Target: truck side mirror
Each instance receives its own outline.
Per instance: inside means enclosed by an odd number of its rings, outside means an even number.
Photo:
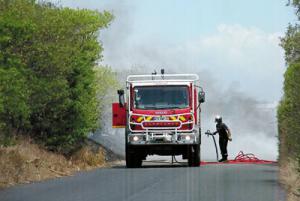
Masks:
[[[205,92],[204,91],[200,91],[198,94],[198,97],[199,103],[204,103],[205,101]]]
[[[125,90],[121,89],[117,91],[119,96],[119,103],[120,107],[124,107],[125,106],[125,102],[124,91]]]

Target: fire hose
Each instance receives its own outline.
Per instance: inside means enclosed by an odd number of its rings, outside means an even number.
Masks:
[[[233,160],[229,160],[225,162],[227,163],[234,164],[248,163],[253,164],[271,164],[276,163],[276,161],[264,160],[262,160],[255,156],[254,154],[250,153],[246,153],[246,154],[242,151],[241,150]],[[215,134],[210,132],[210,130],[204,133],[209,137],[210,136],[212,136],[216,152],[217,160],[218,161],[219,157],[218,150],[215,138]],[[202,165],[209,164],[218,164],[218,162],[207,162],[202,161],[201,163]]]
[[[215,134],[210,132],[210,130],[208,130],[204,133],[208,136],[206,137],[212,136],[212,137],[214,144],[216,153],[216,157],[217,161],[219,161],[219,157],[218,148],[216,143]],[[175,156],[173,154],[171,160],[172,165],[173,164],[175,160],[176,163],[181,163],[177,161]]]
[[[264,160],[260,159],[252,153],[244,153],[243,151],[239,151],[239,152],[236,157],[232,160],[227,160],[226,163],[229,164],[272,164],[276,163],[276,161]],[[206,137],[212,136],[215,148],[217,160],[217,162],[211,162],[201,161],[200,163],[201,165],[218,164],[223,164],[218,162],[219,158],[218,149],[215,137],[215,134],[211,132],[208,129],[208,131],[204,133],[208,136]],[[172,165],[174,163],[182,164],[182,162],[177,161],[175,156],[173,154],[171,160]]]
[[[215,134],[210,132],[210,130],[208,130],[204,133],[208,136],[206,137],[212,136],[212,137],[214,144],[216,153],[217,161],[219,161],[219,157],[218,150],[215,138]]]

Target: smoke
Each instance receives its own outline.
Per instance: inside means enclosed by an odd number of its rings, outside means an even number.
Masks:
[[[112,126],[112,106],[111,108],[112,103],[118,101],[117,88],[113,87],[109,87],[106,94],[101,98],[102,104],[101,110],[102,110],[99,126],[100,127],[95,133],[90,136],[90,138],[100,143],[111,150],[120,155],[124,156],[125,152],[125,129],[113,129]],[[120,88],[125,88],[126,79],[128,75],[140,72],[142,74],[143,70],[139,68],[135,68],[134,70],[120,71],[116,72],[116,78],[120,84]]]
[[[216,81],[214,77],[204,73],[199,73],[205,89],[207,97],[206,102],[202,106],[202,123],[203,131],[209,129],[215,131],[214,118],[217,113],[222,116],[224,121],[228,126],[232,132],[233,141],[228,143],[229,158],[233,158],[241,150],[247,153],[253,153],[261,158],[273,160],[277,159],[277,133],[276,110],[276,103],[271,104],[254,99],[256,98],[251,97],[244,92],[240,91],[237,85],[233,84],[227,88],[223,89],[221,83]],[[203,141],[202,152],[202,157],[205,159],[210,159],[215,158],[212,139],[202,136]]]
[[[149,74],[155,69],[164,68],[167,73],[196,73],[200,76],[201,84],[207,95],[206,102],[202,106],[202,132],[208,129],[215,130],[214,115],[220,114],[233,133],[233,142],[229,143],[229,154],[231,158],[241,150],[253,153],[264,159],[276,159],[278,154],[277,143],[276,103],[281,98],[282,74],[284,70],[283,52],[278,46],[280,33],[267,33],[252,27],[243,27],[239,25],[220,25],[214,34],[207,36],[201,36],[180,44],[168,44],[163,38],[159,39],[151,37],[146,40],[137,40],[133,38],[134,28],[133,30],[135,8],[131,5],[123,4],[118,1],[113,1],[104,8],[112,11],[116,18],[109,28],[101,32],[100,37],[104,47],[104,59],[103,64],[111,66],[119,75],[120,84],[124,86],[126,75],[131,74]],[[93,138],[120,154],[124,155],[124,129],[111,129],[111,107],[104,107],[100,128]],[[213,160],[215,156],[212,140],[203,135],[202,154],[202,159]],[[107,105],[117,100],[117,92],[112,89],[105,98]]]
[[[276,109],[276,103],[272,104],[258,101],[239,90],[237,86],[233,85],[227,88],[223,87],[212,74],[207,71],[202,71],[197,73],[200,77],[201,82],[206,92],[206,101],[202,106],[202,159],[207,160],[211,160],[215,159],[214,145],[211,138],[207,138],[203,133],[208,129],[215,131],[214,117],[218,114],[222,116],[225,122],[231,129],[233,136],[233,142],[229,143],[228,149],[230,158],[232,158],[241,150],[247,153],[250,152],[255,154],[261,158],[273,160],[277,158],[277,136]],[[102,143],[107,147],[119,154],[124,155],[124,139],[125,133],[124,129],[111,129],[111,107],[104,107],[104,109],[101,122],[102,122],[101,129],[92,137]],[[143,68],[135,68],[128,70],[118,71],[118,79],[120,83],[125,84],[126,76],[132,74],[150,73],[144,65]],[[104,97],[106,104],[110,105],[112,101],[117,101],[117,92],[110,90],[107,96]]]

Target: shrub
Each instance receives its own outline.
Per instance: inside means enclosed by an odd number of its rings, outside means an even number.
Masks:
[[[3,128],[20,130],[24,132],[32,133],[33,137],[42,141],[51,149],[67,153],[73,148],[92,131],[97,127],[99,102],[97,98],[97,84],[95,68],[96,64],[102,58],[101,53],[103,49],[98,40],[99,30],[108,26],[113,17],[110,13],[105,11],[101,13],[97,11],[73,9],[60,7],[48,2],[40,2],[33,0],[0,0],[0,121]]]

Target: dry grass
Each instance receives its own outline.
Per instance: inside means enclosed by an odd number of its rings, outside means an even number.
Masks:
[[[287,201],[299,201],[300,199],[300,174],[297,168],[297,162],[294,160],[287,160],[289,161],[282,162],[282,164],[280,166],[280,179],[286,188],[287,194]]]
[[[100,147],[99,150],[93,150],[89,147],[84,147],[73,154],[71,158],[69,159],[61,155],[47,151],[46,150],[31,142],[30,139],[23,140],[18,140],[17,145],[10,147],[0,147],[0,187],[5,187],[14,185],[18,183],[28,183],[34,181],[38,181],[56,177],[69,176],[75,172],[81,170],[88,170],[105,165],[105,156],[104,152]]]
[[[105,161],[105,154],[103,149],[101,148],[95,151],[92,150],[91,147],[83,147],[83,148],[74,153],[71,158],[72,163],[78,167],[78,168],[87,170],[96,167],[102,167],[106,164],[102,163]]]

